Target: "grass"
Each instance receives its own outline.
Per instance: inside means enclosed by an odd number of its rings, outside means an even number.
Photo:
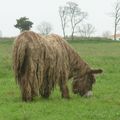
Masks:
[[[0,41],[0,120],[79,120],[77,119],[85,120],[120,120],[120,64],[120,42],[106,41],[81,41],[73,40],[75,41],[70,41],[70,43],[76,50],[84,60],[88,62],[93,68],[102,68],[105,72],[101,75],[96,76],[97,81],[93,88],[94,96],[90,98],[83,98],[79,96],[75,95],[71,92],[70,91],[71,99],[69,100],[65,100],[61,98],[60,92],[58,87],[57,87],[48,100],[43,99],[40,97],[35,98],[34,102],[28,103],[22,102],[21,99],[19,88],[16,84],[14,78],[14,76],[12,70],[12,63],[11,59],[12,53],[12,49],[13,41],[11,40],[6,40],[8,39]]]

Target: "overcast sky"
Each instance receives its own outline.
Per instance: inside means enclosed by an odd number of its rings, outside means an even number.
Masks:
[[[69,0],[0,0],[0,29],[2,32],[3,36],[15,36],[19,34],[19,30],[14,27],[14,26],[16,23],[16,19],[17,19],[24,16],[28,17],[34,24],[32,30],[35,31],[36,31],[36,27],[40,22],[45,21],[49,22],[53,25],[54,31],[53,29],[53,33],[62,34],[62,32],[58,10],[59,6],[62,6],[66,4],[66,2],[71,1]],[[88,13],[88,17],[86,21],[87,22],[92,24],[96,29],[96,35],[100,35],[105,31],[109,31],[113,32],[113,20],[110,16],[110,13],[113,9],[113,5],[116,0],[71,0],[72,2],[76,2],[82,10],[87,12]]]

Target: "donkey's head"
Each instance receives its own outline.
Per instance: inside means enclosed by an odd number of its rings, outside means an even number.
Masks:
[[[86,72],[83,76],[74,78],[73,83],[73,92],[76,94],[80,94],[82,96],[86,96],[87,97],[92,96],[92,86],[95,82],[96,81],[95,78],[94,74],[98,74],[103,72],[102,71],[101,69],[96,69],[98,70],[90,70]]]

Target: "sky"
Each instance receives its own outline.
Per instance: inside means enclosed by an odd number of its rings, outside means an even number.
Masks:
[[[31,20],[34,24],[32,29],[33,31],[37,31],[37,27],[41,22],[45,21],[51,23],[53,27],[53,29],[52,33],[54,33],[62,35],[62,31],[61,26],[60,19],[58,11],[59,6],[63,6],[66,5],[66,2],[70,1],[74,2],[78,4],[82,11],[84,11],[88,13],[88,16],[85,22],[88,23],[92,24],[95,28],[96,30],[95,35],[97,36],[101,36],[103,32],[107,31],[111,31],[112,34],[114,29],[114,24],[113,19],[110,14],[113,10],[113,8],[114,2],[117,0],[0,0],[0,29],[2,32],[2,36],[5,37],[10,37],[15,36],[19,34],[19,29],[15,28],[14,26],[16,23],[16,19],[18,19],[21,17],[25,16]]]

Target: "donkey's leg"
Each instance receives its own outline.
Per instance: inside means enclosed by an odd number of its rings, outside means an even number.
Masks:
[[[31,94],[31,87],[29,83],[27,83],[21,86],[21,88],[22,100],[26,102],[32,101],[33,99],[32,95]]]
[[[31,62],[31,64],[30,64],[28,69],[26,70],[25,77],[26,81],[24,80],[25,81],[24,84],[25,85],[24,90],[26,94],[26,95],[23,95],[23,99],[25,99],[26,102],[27,101],[31,101],[34,99],[32,98],[39,95],[39,91],[38,80],[36,76],[36,69],[35,71],[36,66]],[[24,97],[25,96],[25,98]]]
[[[43,84],[40,89],[40,95],[44,98],[49,98],[49,97],[51,93],[51,89],[49,88],[49,84],[47,80],[43,83]]]
[[[39,96],[39,89],[38,78],[37,80],[34,76],[31,81],[34,81],[30,83],[32,83],[31,86],[31,96],[34,97]]]
[[[69,99],[70,98],[69,94],[69,90],[67,86],[65,81],[63,82],[64,81],[60,81],[59,84],[62,98],[66,98]]]
[[[49,98],[51,92],[49,91],[51,90],[45,89],[44,90],[40,90],[40,95],[44,98]]]

